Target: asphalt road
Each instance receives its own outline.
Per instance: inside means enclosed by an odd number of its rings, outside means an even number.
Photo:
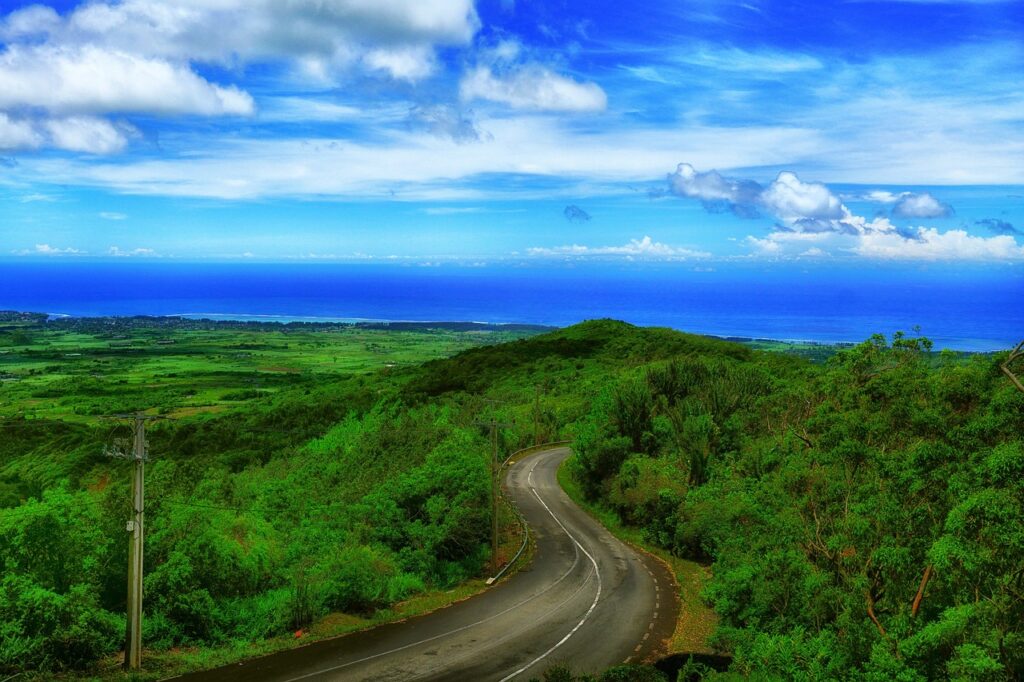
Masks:
[[[271,681],[280,682],[351,680],[407,680],[512,681],[540,677],[549,666],[565,664],[580,672],[597,672],[617,663],[649,659],[659,654],[675,625],[678,604],[668,571],[661,563],[626,546],[569,500],[556,481],[557,466],[570,454],[566,447],[533,454],[510,467],[505,480],[506,490],[526,518],[537,546],[531,564],[478,596],[430,614],[241,663],[180,678],[193,682]]]

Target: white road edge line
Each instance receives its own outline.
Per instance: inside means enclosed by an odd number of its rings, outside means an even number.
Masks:
[[[521,668],[503,678],[498,682],[507,682],[525,671],[544,659],[566,642],[589,618],[599,602],[602,590],[602,581],[597,562],[594,558],[565,527],[531,485],[531,491],[565,533],[588,558],[594,567],[595,574],[597,578],[597,591],[593,603],[576,626],[551,648]],[[532,480],[532,468],[530,474]]]

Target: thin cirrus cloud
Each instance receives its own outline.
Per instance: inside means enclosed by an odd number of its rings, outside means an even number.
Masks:
[[[870,219],[856,215],[824,184],[803,181],[795,173],[784,171],[765,187],[752,180],[728,178],[713,170],[701,172],[688,163],[681,163],[669,177],[670,191],[677,196],[701,201],[709,212],[728,210],[746,218],[766,214],[776,219],[774,230],[764,237],[749,236],[744,242],[758,254],[779,257],[832,255],[832,250],[878,259],[904,260],[1013,261],[1024,260],[1024,247],[1017,244],[1013,237],[1005,234],[993,237],[976,236],[961,229],[942,231],[934,227],[899,228],[883,215]],[[908,194],[901,199],[914,198],[911,204],[921,214],[937,217],[941,204],[928,194]]]
[[[751,51],[734,48],[716,48],[712,46],[705,46],[696,50],[687,50],[674,55],[674,61],[684,64],[725,71],[748,72],[770,78],[780,74],[819,70],[824,64],[818,59],[810,55],[763,51]]]
[[[688,150],[688,157],[709,162],[720,158],[735,166],[784,162],[790,152],[813,149],[817,138],[805,131],[788,128],[702,128],[697,131],[654,128],[625,134],[616,130],[596,129],[583,134],[546,115],[528,117],[480,119],[476,124],[489,135],[476,144],[464,144],[436,134],[409,132],[393,135],[387,143],[315,138],[228,141],[182,158],[101,162],[60,159],[34,159],[23,162],[23,175],[80,186],[110,188],[134,194],[240,199],[272,197],[348,196],[439,200],[551,196],[532,185],[504,184],[493,181],[495,172],[553,178],[572,176],[608,183],[616,194],[625,191],[614,183],[643,181],[661,175],[664,167],[675,163],[679,149]],[[581,191],[575,182],[558,191],[578,197]]]

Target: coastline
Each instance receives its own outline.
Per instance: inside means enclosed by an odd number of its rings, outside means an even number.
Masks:
[[[246,313],[181,313],[165,315],[76,315],[68,313],[0,310],[0,327],[6,322],[31,319],[54,323],[72,324],[114,320],[120,322],[147,321],[153,323],[191,323],[230,326],[245,324],[285,327],[291,326],[332,328],[341,327],[373,329],[422,330],[438,329],[460,331],[530,331],[545,332],[560,329],[562,325],[554,325],[507,321],[492,322],[475,320],[425,320]],[[691,328],[680,329],[666,325],[635,325],[642,327],[666,327],[693,334],[749,345],[781,345],[788,348],[839,349],[853,347],[870,337],[870,333],[860,340],[836,340],[805,338],[781,338],[710,333]],[[1008,350],[1010,346],[982,348],[947,348],[956,352],[968,354],[986,354]],[[995,346],[997,342],[985,339],[985,344]],[[937,344],[936,351],[945,349]]]

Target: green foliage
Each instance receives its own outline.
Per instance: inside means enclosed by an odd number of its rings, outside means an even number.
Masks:
[[[95,590],[87,584],[77,583],[61,594],[39,584],[24,576],[8,574],[0,582],[0,669],[20,671],[29,668],[56,669],[83,668],[93,663],[96,659],[117,649],[119,635],[123,636],[123,619],[101,608]]]
[[[443,356],[486,342],[457,337],[338,331],[222,329],[175,331],[175,345],[159,345],[164,329],[125,327],[137,355],[111,348],[98,330],[31,330],[31,346],[12,346],[1,362],[16,373],[0,429],[0,672],[87,666],[121,646],[126,555],[127,471],[100,454],[113,434],[90,415],[147,407],[180,418],[152,428],[147,510],[145,642],[153,648],[244,642],[307,626],[332,609],[367,615],[425,589],[446,588],[479,573],[489,557],[489,444],[478,422],[492,418],[515,425],[499,433],[503,454],[540,440],[574,439],[573,475],[584,494],[676,555],[712,562],[713,576],[705,596],[723,619],[714,642],[735,655],[731,673],[689,670],[706,679],[1022,679],[1024,673],[1024,398],[997,369],[1001,357],[933,354],[927,339],[879,337],[838,352],[811,348],[816,363],[707,338],[598,320],[530,339]],[[653,681],[651,668],[614,668],[599,679]],[[365,374],[370,365],[395,355],[432,361]],[[552,669],[550,679],[591,679]]]
[[[490,481],[486,445],[461,404],[410,407],[397,400],[389,372],[368,382],[348,375],[305,382],[300,389],[278,391],[234,416],[188,419],[153,425],[149,437],[153,459],[147,466],[144,641],[151,648],[212,645],[278,635],[307,625],[331,610],[367,615],[429,589],[444,588],[478,574],[488,558]],[[123,629],[128,503],[127,469],[100,454],[117,432],[108,422],[97,427],[21,417],[0,422],[0,479],[4,504],[0,509],[0,565],[4,578],[0,603],[1,673],[87,666],[118,649]],[[71,385],[52,388],[55,395],[65,390],[103,394],[92,382],[76,378]]]
[[[646,536],[681,556],[712,561],[713,578],[704,596],[722,618],[715,642],[734,654],[733,671],[751,679],[1020,679],[1024,674],[1024,634],[1024,398],[998,372],[999,356],[931,355],[930,341],[898,334],[889,343],[881,336],[832,355],[822,367],[761,355],[737,358],[717,353],[653,363],[640,370],[625,369],[592,405],[590,414],[577,429],[575,475],[586,494],[617,510],[622,520],[645,529]]]

